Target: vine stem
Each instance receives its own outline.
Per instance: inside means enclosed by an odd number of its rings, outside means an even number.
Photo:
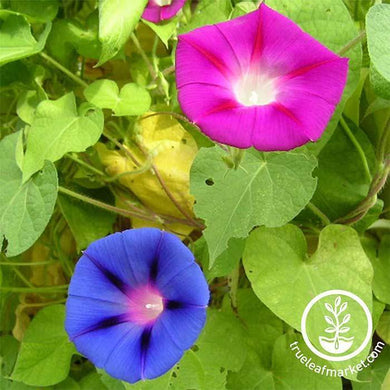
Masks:
[[[154,222],[163,222],[168,224],[173,223],[179,223],[190,226],[194,226],[199,228],[203,228],[198,222],[175,218],[168,218],[163,216],[157,215],[149,215],[145,214],[142,210],[138,209],[135,211],[131,211],[113,206],[100,201],[81,194],[75,192],[69,189],[59,186],[58,191],[74,198],[90,204],[103,209],[107,211],[115,213],[129,218],[133,217],[141,219],[148,220]]]
[[[201,228],[201,224],[194,220],[190,214],[184,209],[176,199],[166,184],[156,165],[151,161],[151,168],[155,175],[163,190],[176,208],[186,219],[194,224],[199,228]],[[137,143],[137,145],[146,158],[148,158],[148,154],[146,150],[141,145]]]
[[[86,168],[100,176],[106,176],[103,172],[89,164],[85,162],[77,157],[73,156],[73,155],[69,153],[64,156],[74,161],[78,164]]]
[[[338,55],[342,56],[354,47],[363,40],[366,36],[366,32],[367,31],[363,30],[359,33],[359,35],[354,38],[346,44],[343,48],[339,50]]]
[[[370,208],[374,205],[377,199],[377,195],[382,189],[386,183],[388,177],[390,172],[390,156],[382,163],[378,173],[374,178],[371,184],[370,189],[366,197],[357,207],[357,208],[350,213],[346,216],[335,221],[336,223],[351,224],[356,222],[363,218],[367,213]]]
[[[79,77],[66,68],[61,64],[51,57],[45,53],[40,51],[39,55],[46,60],[56,67],[56,68],[60,70],[70,78],[74,81],[80,85],[85,88],[89,85],[83,80]]]
[[[53,264],[56,262],[54,261],[43,261],[39,262],[13,262],[15,263],[7,262],[0,262],[0,265],[3,266],[40,266],[44,265]]]
[[[310,201],[307,205],[308,208],[322,221],[325,226],[331,224],[331,222],[329,218],[316,206],[311,202]]]
[[[14,287],[4,286],[0,287],[0,291],[6,292],[25,293],[65,293],[64,289],[65,290],[68,289],[68,284],[64,285],[62,285],[46,287]]]
[[[142,47],[138,39],[134,33],[132,33],[130,37],[140,54],[143,60],[147,66],[149,71],[151,75],[153,80],[156,80],[158,76],[153,66]]]
[[[103,134],[106,138],[112,142],[130,158],[134,163],[135,164],[139,167],[141,166],[141,164],[129,149],[127,148],[116,139],[110,135],[105,131]]]
[[[361,159],[366,176],[369,181],[373,180],[372,179],[371,173],[368,164],[365,153],[360,144],[351,130],[343,117],[341,117],[340,122],[341,125],[343,129],[355,147]]]

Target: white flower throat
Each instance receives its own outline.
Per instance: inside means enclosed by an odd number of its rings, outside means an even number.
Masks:
[[[270,77],[266,75],[252,74],[246,74],[241,78],[237,81],[233,88],[236,98],[238,102],[245,106],[257,106],[266,105],[276,101],[276,97],[278,92],[276,86],[275,79]]]
[[[154,0],[156,5],[160,6],[164,6],[171,5],[172,1],[173,0]]]

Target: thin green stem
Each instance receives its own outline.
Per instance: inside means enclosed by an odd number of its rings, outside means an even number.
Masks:
[[[25,285],[31,288],[34,288],[34,286],[19,270],[14,266],[12,266],[12,269],[14,272]]]
[[[141,164],[129,149],[122,144],[120,142],[110,135],[105,131],[104,130],[103,134],[106,138],[112,142],[130,158],[134,163],[135,164],[139,167],[141,166]]]
[[[51,305],[65,303],[66,301],[66,299],[61,299],[57,300],[45,302],[31,303],[24,303],[23,306],[26,307],[39,307]]]
[[[369,167],[366,157],[365,153],[360,144],[351,130],[343,117],[341,117],[340,122],[341,126],[355,147],[359,155],[364,168],[365,174],[368,180],[371,181],[372,179],[371,173]]]
[[[12,262],[14,263],[8,262],[0,262],[0,265],[3,266],[39,266],[51,264],[55,263],[55,261],[42,261],[40,262]]]
[[[65,293],[69,286],[67,283],[66,285],[62,285],[46,287],[18,287],[4,286],[0,287],[0,291],[6,292],[25,293]]]
[[[307,205],[307,206],[322,222],[325,226],[331,224],[331,222],[329,218],[316,206],[311,202],[310,201]]]
[[[132,33],[130,37],[137,49],[141,56],[143,60],[147,66],[153,80],[156,80],[158,76],[153,66],[138,40],[138,39],[134,33]]]
[[[354,38],[345,45],[338,53],[341,57],[342,56],[358,44],[366,37],[366,31],[364,30],[360,32],[359,35]]]
[[[69,153],[64,156],[74,161],[78,164],[95,173],[100,176],[106,176],[103,172],[89,164],[75,156]]]
[[[202,227],[197,221],[189,221],[182,219],[173,219],[167,218],[163,216],[157,215],[149,215],[144,213],[143,210],[137,209],[137,211],[131,211],[113,206],[89,197],[75,192],[66,188],[59,186],[58,191],[74,198],[111,212],[121,215],[128,218],[137,218],[150,221],[157,222],[175,223],[179,223],[191,226]]]
[[[39,52],[40,56],[42,57],[64,73],[65,74],[74,81],[80,85],[85,88],[89,85],[83,80],[79,77],[66,68],[61,64],[51,57],[45,53],[43,52]]]
[[[378,160],[381,162],[385,160],[390,152],[390,119],[389,119],[386,124],[383,131],[378,144]]]

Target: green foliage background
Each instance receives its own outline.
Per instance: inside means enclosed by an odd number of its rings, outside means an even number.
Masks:
[[[0,240],[2,244],[0,278],[0,388],[6,390],[42,389],[83,390],[175,389],[180,390],[235,390],[270,389],[283,390],[390,389],[390,347],[386,347],[374,364],[359,374],[341,379],[317,375],[298,362],[288,345],[297,340],[304,347],[300,326],[301,314],[311,298],[326,290],[345,289],[359,295],[372,311],[374,326],[373,342],[390,340],[390,189],[386,182],[390,167],[390,5],[388,0],[267,0],[267,4],[290,18],[330,49],[351,59],[348,80],[344,95],[322,138],[317,143],[282,153],[243,152],[223,145],[215,145],[182,115],[176,96],[174,59],[178,35],[204,25],[228,20],[256,9],[257,1],[217,0],[189,0],[179,14],[171,20],[156,24],[140,19],[147,0],[0,0],[0,112],[1,130],[0,153]],[[196,343],[173,369],[158,379],[132,385],[116,380],[78,354],[63,328],[67,287],[81,250],[95,240],[115,231],[142,226],[157,226],[177,234],[192,249],[207,278],[212,295],[206,326]],[[370,345],[350,363],[356,364],[369,353]]]

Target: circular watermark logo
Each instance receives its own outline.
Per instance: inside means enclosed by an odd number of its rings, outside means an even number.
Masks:
[[[372,319],[370,311],[364,301],[356,295],[348,291],[342,290],[330,290],[322,293],[313,298],[308,304],[305,309],[302,316],[301,325],[302,334],[305,342],[309,349],[318,356],[329,361],[344,361],[352,358],[361,353],[370,341],[372,336]]]

